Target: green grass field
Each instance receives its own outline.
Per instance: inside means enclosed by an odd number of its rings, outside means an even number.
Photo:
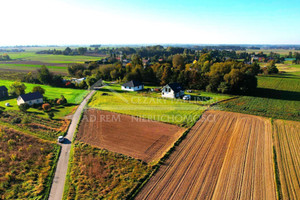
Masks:
[[[192,99],[187,102],[202,105],[208,105],[233,97],[233,95],[221,94],[217,93],[213,93],[196,90],[192,90],[192,93],[189,93],[185,92],[185,94],[191,95]],[[129,92],[121,90],[121,86],[122,84],[115,83],[111,83],[107,82],[109,85],[102,88],[98,91],[107,92],[127,93],[128,94],[141,96],[148,97],[161,98],[161,93],[159,92],[155,92],[147,91],[147,90],[148,89],[155,88],[159,88],[156,86],[147,86],[145,85],[144,87],[146,90],[143,91],[133,92]],[[186,103],[187,101],[181,99],[177,99],[176,101]]]
[[[190,101],[185,101],[181,99],[171,99],[161,98],[161,93],[139,91],[141,92],[129,92],[121,90],[121,84],[113,83],[101,89],[96,93],[89,104],[90,107],[136,116],[143,118],[184,126],[191,127],[195,123],[202,113],[210,104],[226,99],[230,98],[233,96],[196,91],[191,94],[193,99]],[[145,86],[146,89],[151,88],[156,88],[153,86]],[[107,93],[109,95],[103,95],[103,93]]]
[[[63,117],[71,112],[74,107],[75,106],[71,104],[78,104],[81,102],[88,92],[87,90],[72,89],[66,88],[59,88],[43,85],[24,83],[26,86],[26,93],[28,93],[32,91],[33,87],[38,86],[40,86],[45,89],[45,94],[43,95],[49,99],[60,98],[61,95],[65,95],[64,96],[71,105],[72,106],[65,106],[58,109],[55,113],[55,117],[58,118]],[[0,102],[0,106],[5,107],[5,103],[10,103],[11,107],[6,107],[6,110],[19,110],[17,104],[17,102],[15,98],[11,98],[9,99],[3,100],[3,98]],[[15,81],[4,80],[0,80],[0,86],[4,85],[5,86],[9,89],[10,85]],[[40,116],[44,116],[46,117],[45,113],[36,109],[31,108],[27,111],[30,112],[34,112]]]
[[[165,122],[183,126],[187,126],[189,127],[193,125],[195,121],[199,118],[201,114],[206,108],[205,106],[200,106],[195,104],[185,103],[178,101],[174,100],[164,99],[149,97],[145,97],[137,95],[126,93],[109,93],[109,95],[104,96],[102,92],[97,92],[93,97],[89,105],[91,107],[115,112],[125,114],[127,114],[153,120]]]
[[[267,76],[258,76],[258,88],[256,92],[253,96],[244,96],[234,100],[219,104],[220,108],[224,110],[258,115],[275,118],[284,119],[295,120],[300,121],[300,76],[299,72],[290,72],[277,75]],[[291,65],[291,66],[296,68],[299,66]]]
[[[40,69],[41,65],[27,64],[0,64],[0,69],[8,70],[21,71],[36,71],[39,67]],[[67,74],[68,73],[67,68],[67,66],[63,67],[64,66],[47,66],[48,69],[52,72],[56,73],[60,73]]]

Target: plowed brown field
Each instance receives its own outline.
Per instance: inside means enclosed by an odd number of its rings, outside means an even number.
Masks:
[[[112,151],[124,154],[147,162],[156,161],[164,155],[164,154],[183,133],[186,129],[177,126],[164,123],[145,120],[130,116],[111,112],[93,109],[89,109],[85,111],[81,124],[76,138],[80,141]]]
[[[186,138],[178,147],[168,160],[150,180],[141,191],[135,199],[276,199],[275,179],[272,152],[272,135],[271,124],[268,119],[249,115],[235,113],[215,111],[208,111],[203,115],[202,120],[198,121]]]
[[[282,193],[282,199],[300,199],[300,124],[299,122],[279,120],[274,120],[274,135],[278,167]]]

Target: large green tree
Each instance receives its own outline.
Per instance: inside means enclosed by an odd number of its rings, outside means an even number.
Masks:
[[[17,81],[15,82],[14,83],[10,85],[10,92],[9,90],[10,95],[14,96],[18,96],[22,94],[25,94],[26,86],[22,83]]]
[[[46,93],[45,92],[45,89],[40,86],[35,86],[32,90],[32,92],[38,92],[42,94]]]
[[[184,59],[182,55],[178,54],[177,54],[173,56],[172,61],[173,67],[174,67],[180,70],[184,70],[184,65],[185,67],[184,60]]]
[[[41,82],[41,83],[50,85],[52,82],[53,75],[45,65],[43,65],[43,67],[42,65],[40,69],[38,69],[37,79]]]

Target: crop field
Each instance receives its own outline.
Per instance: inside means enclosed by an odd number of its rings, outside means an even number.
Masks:
[[[158,161],[164,154],[177,140],[183,133],[186,130],[177,126],[154,121],[146,120],[126,115],[93,109],[87,109],[85,112],[78,131],[77,136],[78,140],[89,144],[115,152],[121,153],[147,162]]]
[[[18,131],[1,126],[0,139],[0,147],[1,145],[0,154],[0,199],[47,199],[49,193],[52,180],[52,176],[58,155],[59,150],[59,146],[53,143],[46,142],[31,136],[26,135]]]
[[[67,68],[69,64],[79,63],[83,63],[86,61],[90,61],[99,60],[104,57],[86,56],[79,55],[73,56],[63,55],[37,54],[31,50],[32,51],[18,52],[9,52],[8,54],[12,60],[8,61],[0,61],[0,70],[20,72],[32,72],[37,70],[41,65],[46,65],[51,72],[58,74],[67,75],[68,73]]]
[[[238,112],[257,115],[276,118],[283,119],[293,120],[300,121],[300,110],[299,112],[300,104],[300,76],[293,73],[288,73],[284,74],[271,76],[258,76],[258,88],[253,96],[244,96],[233,100],[218,104],[219,107],[216,109],[222,109],[222,110]]]
[[[274,120],[274,134],[276,154],[279,172],[280,181],[281,189],[281,199],[300,199],[300,182],[299,184],[300,176],[300,122],[287,121],[281,120]]]
[[[151,167],[142,162],[124,155],[112,152],[102,149],[95,148],[89,145],[79,142],[75,142],[72,151],[73,156],[69,166],[69,174],[67,177],[65,190],[63,199],[126,199],[136,187],[143,180],[146,175],[152,171]]]
[[[292,53],[296,52],[300,53],[300,50],[296,50],[282,49],[258,49],[260,50],[247,49],[246,52],[251,53],[253,52],[257,53],[262,52],[266,54],[270,54],[270,52],[277,53],[279,53],[281,55],[288,55],[290,51],[291,52],[294,52]],[[245,52],[246,51],[237,51],[237,53]]]
[[[143,188],[135,199],[276,199],[275,179],[272,152],[272,133],[270,120],[259,117],[235,113],[215,111],[209,111],[204,113],[202,119],[198,121],[186,138],[175,150],[165,163]]]
[[[9,52],[8,55],[9,55],[11,59],[15,60],[32,61],[39,61],[45,63],[66,63],[64,64],[73,63],[82,63],[85,61],[89,61],[98,60],[102,58],[102,57],[89,56],[75,55],[77,56],[61,55],[39,54],[37,54],[33,51],[26,51],[24,52]]]
[[[64,96],[67,100],[69,104],[65,106],[61,106],[54,110],[55,114],[56,117],[59,118],[63,117],[71,112],[74,108],[74,104],[78,104],[81,102],[88,92],[87,90],[74,89],[68,88],[60,88],[43,85],[24,83],[27,88],[26,89],[26,93],[28,93],[32,91],[33,87],[38,86],[40,86],[45,89],[45,94],[43,95],[49,99],[61,98],[60,97],[61,95],[65,95]],[[10,103],[11,107],[6,107],[6,110],[19,110],[17,104],[17,102],[15,98],[11,98],[7,99],[1,99],[0,102],[0,106],[5,107],[5,103]],[[4,85],[5,86],[9,89],[11,84],[15,82],[14,81],[4,80],[0,80],[0,86]],[[36,109],[31,108],[27,111],[29,112],[33,112],[41,116],[45,116],[45,113]]]

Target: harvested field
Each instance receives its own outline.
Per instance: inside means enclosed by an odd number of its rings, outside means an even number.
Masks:
[[[271,124],[267,119],[249,115],[235,113],[215,111],[207,111],[203,116],[201,120],[193,127],[191,131],[166,162],[150,180],[140,192],[135,199],[276,199],[275,179],[272,152],[272,145]]]
[[[183,133],[186,129],[173,125],[151,121],[126,115],[94,109],[89,109],[85,111],[81,124],[80,123],[79,130],[76,138],[80,141],[112,151],[124,154],[148,162],[155,161],[162,157],[163,155]]]
[[[274,120],[274,134],[275,144],[279,174],[280,181],[281,187],[281,195],[282,199],[300,199],[300,182],[299,184],[300,178],[300,123],[298,122],[279,120]]]

